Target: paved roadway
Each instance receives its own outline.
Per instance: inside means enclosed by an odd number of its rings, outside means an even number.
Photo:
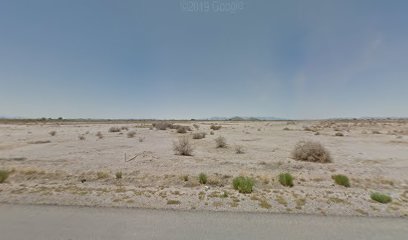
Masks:
[[[0,204],[0,239],[9,240],[19,239],[17,240],[73,239],[105,239],[109,240],[124,239],[135,239],[139,240],[148,239],[186,239],[190,240],[209,239],[235,240],[242,239],[310,239],[317,240],[322,239],[326,240],[345,239],[349,240],[356,239],[403,239],[408,240],[408,220],[396,218],[334,217],[299,215],[243,213],[156,210],[134,209],[61,207],[53,206],[36,206]]]

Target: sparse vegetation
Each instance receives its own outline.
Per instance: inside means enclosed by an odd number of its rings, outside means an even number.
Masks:
[[[159,130],[167,130],[167,128],[172,128],[173,126],[173,124],[166,122],[159,122],[151,124],[154,125],[152,126]]]
[[[109,174],[107,172],[99,171],[97,173],[97,179],[104,179],[109,177]]]
[[[128,127],[127,126],[123,126],[119,129],[128,131]]]
[[[10,172],[5,170],[0,170],[0,183],[4,183],[6,181],[9,176]]]
[[[80,135],[78,136],[79,140],[85,140],[85,136],[84,135]]]
[[[190,156],[192,155],[193,151],[193,147],[188,136],[183,136],[178,139],[178,142],[173,142],[173,149],[177,155]]]
[[[199,176],[199,180],[200,184],[206,184],[208,179],[207,175],[203,173],[200,173]]]
[[[122,179],[122,173],[123,172],[120,171],[116,172],[115,177],[116,175],[116,179]]]
[[[244,154],[245,152],[245,150],[243,146],[241,145],[237,145],[236,144],[235,149],[236,154]]]
[[[331,162],[332,160],[330,153],[327,149],[318,142],[310,141],[301,141],[296,144],[294,151],[292,152],[294,159],[302,161],[314,162],[325,163]]]
[[[29,144],[44,144],[52,142],[49,140],[39,140],[37,141],[30,141]]]
[[[206,134],[205,132],[202,132],[198,133],[194,133],[192,137],[194,139],[200,139],[205,138]]]
[[[139,137],[138,141],[139,139],[139,142],[144,142],[145,138],[146,137]]]
[[[215,140],[217,149],[218,148],[225,148],[227,146],[226,139],[222,136],[217,137]]]
[[[119,132],[122,130],[118,127],[110,127],[109,130],[109,132]]]
[[[344,135],[344,134],[340,132],[338,132],[334,134],[336,135],[334,136],[343,137]]]
[[[393,199],[389,196],[388,195],[376,192],[374,193],[372,193],[370,197],[371,197],[371,199],[377,202],[385,204],[391,202],[392,200]]]
[[[381,132],[377,130],[373,130],[372,133],[373,134],[381,134]]]
[[[182,178],[186,183],[189,179],[189,176],[187,175],[183,175]]]
[[[167,203],[169,205],[178,205],[182,203],[178,200],[168,200]]]
[[[340,175],[333,175],[332,178],[335,182],[336,184],[346,187],[350,187],[350,185],[349,178],[347,176],[339,174]]]
[[[210,129],[213,130],[217,130],[221,129],[222,126],[221,125],[217,125],[211,124]]]
[[[187,133],[187,127],[181,126],[177,128],[177,133],[183,133],[181,134]]]
[[[254,181],[253,179],[249,177],[240,176],[233,179],[233,188],[241,193],[250,193],[253,191]]]
[[[212,131],[210,131],[210,135],[214,135],[214,132]]]
[[[193,127],[198,130],[199,129],[199,125],[197,124],[193,124]]]
[[[103,134],[101,132],[97,132],[96,136],[100,139],[104,138],[103,137]]]
[[[136,132],[134,131],[130,131],[127,133],[127,137],[129,138],[133,138],[136,134]]]
[[[56,135],[56,131],[51,131],[48,133],[52,136],[55,136]]]
[[[294,186],[293,182],[293,178],[291,174],[289,173],[281,173],[279,176],[279,181],[281,184],[281,185],[289,187],[293,187]]]

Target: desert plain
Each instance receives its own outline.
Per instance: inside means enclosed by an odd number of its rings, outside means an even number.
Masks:
[[[9,172],[9,176],[0,186],[0,202],[18,204],[46,204],[86,206],[225,211],[266,212],[330,215],[344,215],[408,217],[408,119],[356,119],[349,120],[293,121],[166,121],[170,123],[187,127],[186,133],[178,133],[176,129],[161,130],[152,126],[159,121],[100,121],[64,120],[44,121],[4,120],[0,122],[0,169]],[[294,159],[292,153],[296,144],[302,140],[320,142],[330,153],[333,162],[327,163],[304,162]],[[246,176],[255,180],[252,193],[241,193],[233,188],[232,181],[236,176]],[[187,137],[193,148],[191,156],[178,155],[173,148],[180,137]],[[369,197],[374,191],[392,196],[392,202],[385,204],[374,201]],[[350,188],[336,184],[331,177],[340,173],[350,179]],[[283,186],[278,179],[280,173],[290,173],[294,179],[292,187]],[[225,138],[226,147],[216,147],[216,139],[221,136]],[[193,139],[193,133],[207,133],[203,139]],[[199,181],[199,174],[207,175],[205,183]],[[222,126],[217,130],[209,129],[213,125]]]

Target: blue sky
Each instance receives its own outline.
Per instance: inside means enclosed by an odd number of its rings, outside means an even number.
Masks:
[[[216,116],[272,116],[288,118],[316,118],[378,116],[408,117],[408,1],[344,0],[335,1],[323,0],[319,1],[215,0],[244,5],[236,11],[219,11],[220,2],[200,0],[151,0],[117,1],[93,0],[37,1],[1,0],[0,5],[0,116],[86,118],[202,118]],[[188,4],[209,2],[209,10],[185,8]]]

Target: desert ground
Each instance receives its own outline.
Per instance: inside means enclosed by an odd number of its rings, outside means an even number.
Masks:
[[[0,169],[10,173],[7,179],[0,185],[0,202],[18,204],[46,204],[88,206],[133,207],[139,208],[259,212],[302,213],[324,215],[350,215],[408,217],[408,120],[376,120],[273,121],[167,121],[187,128],[186,133],[178,133],[176,129],[159,130],[151,125],[159,121],[0,121]],[[295,146],[300,140],[320,142],[331,154],[332,163],[307,162],[294,159],[292,153]],[[252,193],[241,193],[233,188],[232,181],[236,176],[246,176],[255,180]],[[192,156],[177,155],[173,148],[181,136],[186,136],[193,147]],[[373,201],[370,196],[374,191],[392,196],[392,201],[386,204]],[[280,173],[290,173],[294,178],[293,187],[283,186],[278,179]],[[336,184],[331,177],[337,174],[346,175],[350,181],[350,188]],[[221,136],[226,139],[226,147],[216,147],[215,139]],[[193,139],[193,133],[207,133],[203,139]],[[205,183],[199,181],[199,173],[204,173],[208,178]],[[213,125],[222,126],[217,130],[209,129]],[[243,152],[237,153],[238,148]]]

